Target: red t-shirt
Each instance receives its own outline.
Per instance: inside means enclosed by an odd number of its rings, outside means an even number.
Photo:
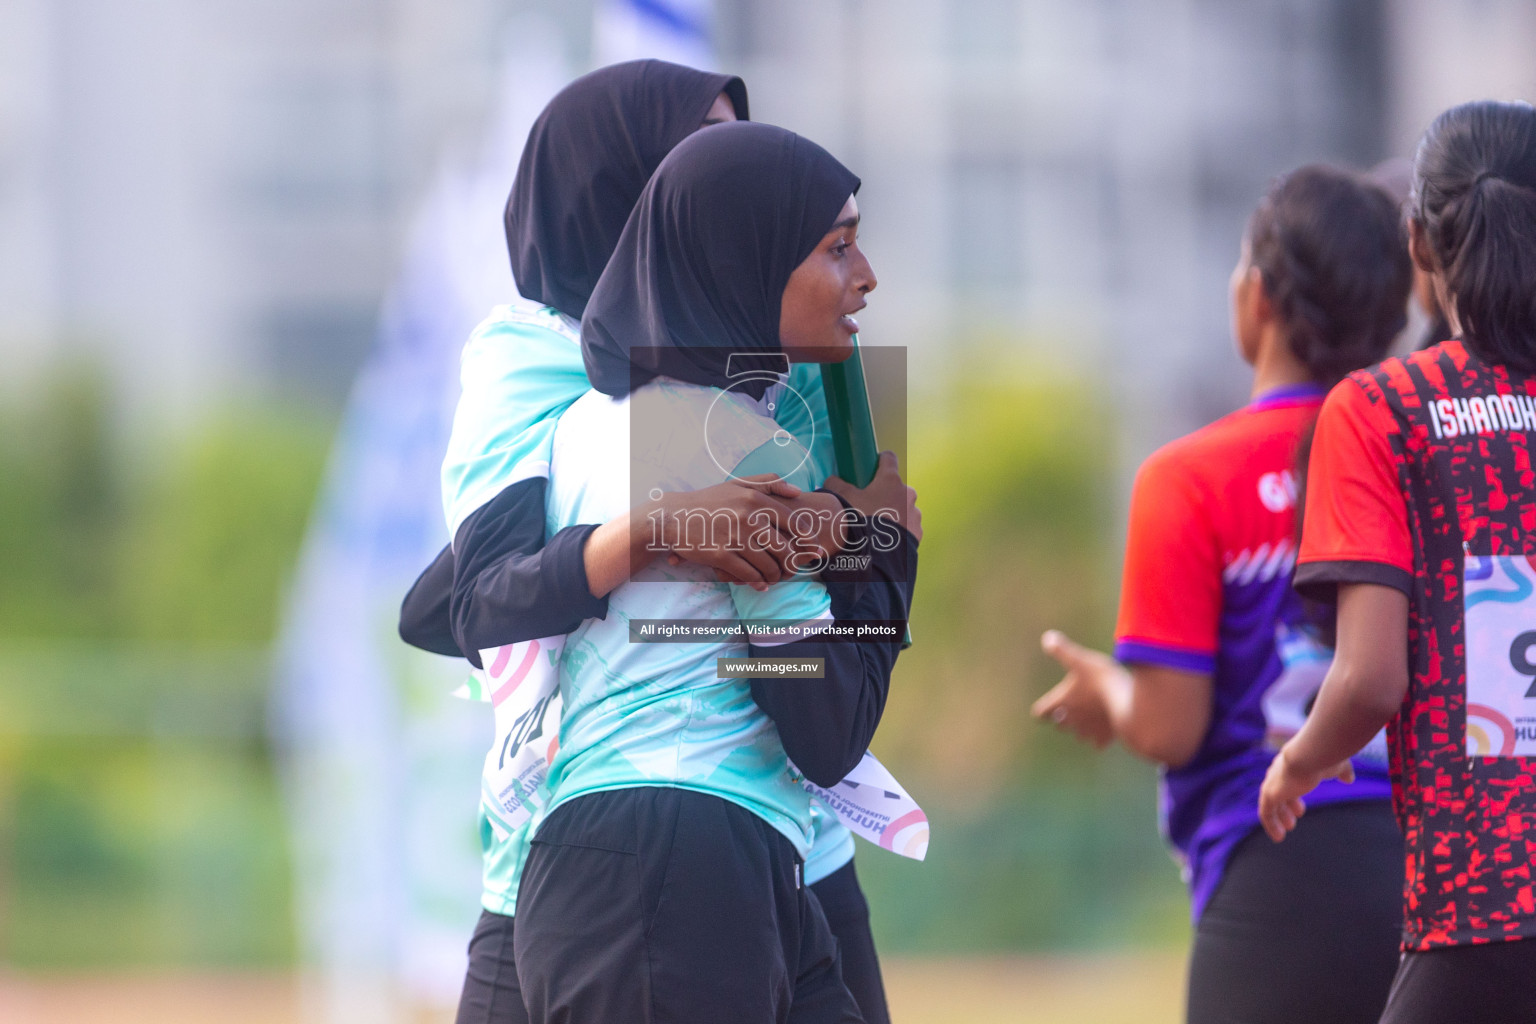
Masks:
[[[1185,765],[1163,772],[1162,827],[1187,867],[1195,919],[1220,883],[1231,850],[1258,828],[1257,803],[1261,782],[1278,746],[1300,726],[1332,658],[1306,620],[1290,580],[1295,558],[1296,457],[1301,440],[1317,413],[1323,389],[1308,385],[1268,391],[1247,407],[1158,450],[1140,468],[1133,489],[1115,651],[1121,662],[1168,667],[1212,676],[1212,719],[1197,754]],[[1312,798],[1314,804],[1390,797],[1383,754],[1357,761],[1357,784],[1326,783]]]
[[[1530,861],[1536,856],[1536,757],[1514,756],[1525,678],[1518,676],[1506,719],[1468,696],[1468,646],[1475,638],[1479,672],[1514,673],[1502,647],[1489,658],[1484,633],[1469,632],[1471,609],[1486,597],[1477,614],[1523,614],[1536,554],[1536,475],[1532,471],[1529,442],[1536,437],[1536,379],[1479,361],[1459,342],[1448,342],[1353,374],[1330,393],[1318,418],[1309,468],[1304,525],[1296,575],[1297,589],[1325,598],[1341,583],[1373,583],[1395,587],[1409,596],[1409,687],[1403,706],[1388,727],[1395,805],[1406,844],[1405,948],[1416,950],[1536,936],[1536,894]],[[1484,727],[1497,717],[1510,733],[1490,745]]]

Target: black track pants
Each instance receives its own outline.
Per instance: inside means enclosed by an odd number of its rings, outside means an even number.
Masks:
[[[863,1024],[850,993],[842,981],[837,948],[818,902],[801,883],[801,861],[790,842],[758,816],[719,797],[674,788],[642,787],[585,795],[561,806],[544,822],[532,843],[520,885],[513,955],[531,1024],[662,1024]]]
[[[1235,848],[1221,882],[1197,925],[1190,965],[1188,997],[1188,1024],[1377,1024],[1397,966],[1402,923],[1403,847],[1400,833],[1387,801],[1363,801],[1310,808],[1287,839],[1276,845],[1258,828]]]

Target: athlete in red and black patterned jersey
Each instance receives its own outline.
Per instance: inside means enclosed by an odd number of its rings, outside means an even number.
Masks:
[[[1404,832],[1407,856],[1404,949],[1417,950],[1536,935],[1536,887],[1530,864],[1536,853],[1536,757],[1515,757],[1518,717],[1468,698],[1468,634],[1482,595],[1515,598],[1531,592],[1529,555],[1536,559],[1536,477],[1532,477],[1530,440],[1536,439],[1536,379],[1482,362],[1457,341],[1451,341],[1352,375],[1326,401],[1314,441],[1306,527],[1295,581],[1303,593],[1344,583],[1379,583],[1407,594],[1410,686],[1402,709],[1388,727],[1395,807]],[[1517,699],[1536,717],[1536,701],[1523,695],[1530,682],[1509,664],[1506,641],[1504,670],[1522,684]],[[1512,567],[1499,564],[1508,555],[1519,559]]]
[[[1530,459],[1536,435],[1536,109],[1523,104],[1480,103],[1454,108],[1435,120],[1418,151],[1409,231],[1414,260],[1433,277],[1441,306],[1461,338],[1351,375],[1330,393],[1317,420],[1296,583],[1313,597],[1337,596],[1337,655],[1306,725],[1277,753],[1260,792],[1260,820],[1273,839],[1281,840],[1305,810],[1303,797],[1387,721],[1396,813],[1406,838],[1404,951],[1382,1024],[1470,1024],[1536,1020],[1536,1004],[1528,990],[1536,960],[1536,925],[1536,684],[1536,476]]]

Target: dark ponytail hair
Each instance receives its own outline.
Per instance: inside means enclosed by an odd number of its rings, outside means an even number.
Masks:
[[[1286,328],[1291,349],[1317,382],[1330,386],[1355,369],[1380,361],[1404,326],[1412,272],[1400,210],[1389,192],[1365,176],[1323,165],[1307,165],[1277,179],[1250,218],[1247,231],[1252,265],[1261,271],[1266,292]]]
[[[1536,373],[1536,109],[1527,104],[1486,101],[1458,105],[1437,116],[1418,146],[1410,207],[1414,219],[1421,225],[1459,319],[1464,343],[1481,360]]]

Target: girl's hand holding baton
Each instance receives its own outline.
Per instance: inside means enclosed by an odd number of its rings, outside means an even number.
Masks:
[[[860,489],[837,475],[827,477],[823,487],[843,498],[854,509],[868,519],[882,513],[894,519],[903,527],[910,531],[919,542],[922,538],[921,513],[916,504],[916,491],[902,480],[894,451],[880,452],[876,471],[868,486]]]

